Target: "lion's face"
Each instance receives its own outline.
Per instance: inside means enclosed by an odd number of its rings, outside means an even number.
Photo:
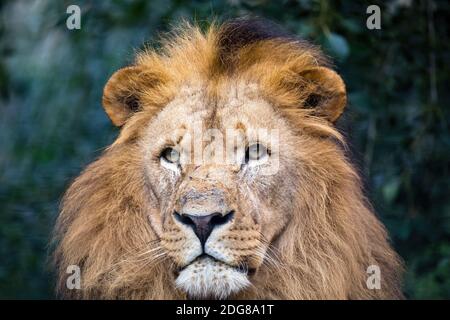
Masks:
[[[287,144],[280,150],[278,140],[289,141],[290,133],[287,125],[270,104],[258,97],[257,88],[250,86],[230,86],[228,92],[213,109],[209,103],[201,86],[183,87],[178,96],[170,103],[151,121],[139,146],[144,154],[145,172],[154,191],[161,200],[160,213],[148,216],[153,228],[159,232],[162,247],[175,264],[176,280],[174,284],[195,298],[225,298],[250,284],[252,275],[256,274],[265,257],[267,248],[275,236],[284,228],[290,216],[289,199],[293,197],[291,184],[294,177],[286,176],[284,170],[291,165],[284,160],[295,162]]]
[[[55,256],[61,290],[66,295],[88,298],[136,298],[145,299],[190,298],[334,299],[402,296],[398,284],[399,265],[395,254],[389,247],[384,229],[367,206],[357,175],[345,156],[339,141],[344,141],[333,125],[347,104],[344,81],[328,65],[318,50],[303,42],[271,32],[259,22],[237,20],[209,30],[206,34],[193,27],[163,45],[162,51],[141,52],[133,66],[121,69],[112,75],[104,89],[103,106],[114,124],[121,127],[120,135],[98,160],[89,166],[71,186],[65,195],[55,234],[58,245]],[[386,284],[383,290],[371,291],[366,288],[366,270],[369,265],[380,265]],[[83,289],[78,292],[66,290],[66,267],[77,264],[81,268]]]

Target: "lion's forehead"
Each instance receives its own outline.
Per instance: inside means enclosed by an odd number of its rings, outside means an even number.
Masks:
[[[207,84],[191,83],[181,86],[177,94],[148,124],[146,136],[154,145],[155,137],[161,140],[161,144],[167,143],[165,133],[171,136],[169,140],[179,143],[187,132],[192,133],[192,131],[219,130],[225,135],[228,130],[242,130],[248,134],[248,130],[267,129],[280,129],[285,123],[282,118],[278,116],[272,105],[261,96],[259,87],[254,83],[249,83],[242,81],[234,83],[230,81],[213,91]]]

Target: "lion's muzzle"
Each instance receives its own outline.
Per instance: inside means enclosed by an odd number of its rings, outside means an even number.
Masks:
[[[231,211],[223,215],[219,212],[216,212],[208,214],[187,214],[175,212],[174,215],[176,220],[177,220],[181,223],[191,227],[196,235],[200,241],[203,248],[207,239],[215,227],[225,224],[233,218],[235,212]]]
[[[215,228],[228,223],[234,218],[235,206],[229,196],[230,190],[223,183],[224,179],[227,175],[227,169],[221,166],[199,166],[194,169],[180,187],[176,203],[174,214],[174,219],[181,224],[192,229],[199,240],[203,249],[208,238]]]
[[[204,165],[193,169],[180,184],[177,192],[171,219],[174,225],[163,237],[163,244],[175,261],[179,271],[176,280],[176,286],[184,291],[191,297],[205,297],[226,298],[231,294],[241,290],[249,285],[249,270],[253,270],[253,266],[249,265],[248,259],[255,254],[259,235],[249,217],[241,207],[237,199],[238,190],[232,170],[225,166]],[[250,259],[252,263],[256,259]]]

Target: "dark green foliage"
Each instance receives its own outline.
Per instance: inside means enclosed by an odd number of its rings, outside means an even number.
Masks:
[[[35,298],[52,297],[52,278],[46,263],[49,236],[63,191],[84,166],[98,156],[117,134],[101,108],[102,87],[113,71],[131,62],[134,50],[154,41],[157,32],[166,30],[182,18],[207,24],[213,16],[223,18],[252,14],[272,19],[291,31],[322,46],[335,61],[348,86],[349,104],[346,115],[339,123],[349,139],[354,158],[366,180],[367,194],[389,231],[394,245],[406,262],[405,292],[409,298],[450,298],[450,186],[449,73],[449,34],[450,4],[444,1],[378,1],[382,15],[381,30],[367,30],[366,25],[366,8],[377,1],[317,1],[311,0],[283,1],[241,0],[215,1],[145,0],[135,1],[111,1],[77,1],[82,10],[82,30],[67,30],[66,25],[66,7],[73,2],[37,1],[3,1],[0,5],[0,231],[0,298]]]

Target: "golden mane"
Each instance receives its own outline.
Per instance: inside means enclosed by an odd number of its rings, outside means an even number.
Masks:
[[[166,261],[157,258],[149,259],[141,253],[147,247],[150,252],[159,239],[148,222],[149,211],[158,215],[158,203],[149,203],[148,195],[154,192],[142,172],[142,162],[137,141],[143,136],[145,125],[171,100],[182,85],[207,79],[207,93],[212,96],[219,96],[226,83],[238,80],[258,84],[265,99],[278,108],[298,132],[316,137],[325,137],[302,145],[297,152],[304,165],[304,171],[292,173],[308,182],[318,178],[321,182],[293,186],[296,196],[292,201],[292,210],[303,214],[295,214],[283,231],[272,244],[273,256],[259,272],[252,287],[233,297],[255,299],[346,299],[401,298],[401,262],[388,244],[386,231],[373,213],[363,194],[359,176],[335,140],[344,141],[332,124],[343,109],[330,111],[321,107],[319,99],[325,96],[327,102],[339,101],[339,105],[345,105],[344,84],[334,78],[320,78],[313,73],[321,68],[329,68],[329,64],[316,47],[272,30],[254,31],[263,28],[260,21],[239,20],[220,25],[214,24],[205,32],[194,26],[185,25],[162,41],[161,50],[147,49],[137,55],[136,62],[131,68],[140,70],[138,74],[123,74],[112,78],[105,88],[103,103],[113,122],[122,127],[119,137],[95,162],[88,166],[69,188],[64,197],[54,234],[56,246],[54,257],[59,278],[58,292],[64,297],[72,298],[137,299],[186,299],[185,294],[173,286],[174,280]],[[82,271],[82,290],[67,290],[66,285],[66,268],[70,265],[79,265]],[[368,290],[366,285],[368,265],[377,265],[381,268],[382,286],[381,290]],[[117,111],[114,106],[120,97],[132,106],[137,99],[139,103],[132,116]],[[319,86],[323,81],[330,83],[326,89]],[[333,86],[333,95],[326,90]],[[299,79],[298,74],[306,75]]]

